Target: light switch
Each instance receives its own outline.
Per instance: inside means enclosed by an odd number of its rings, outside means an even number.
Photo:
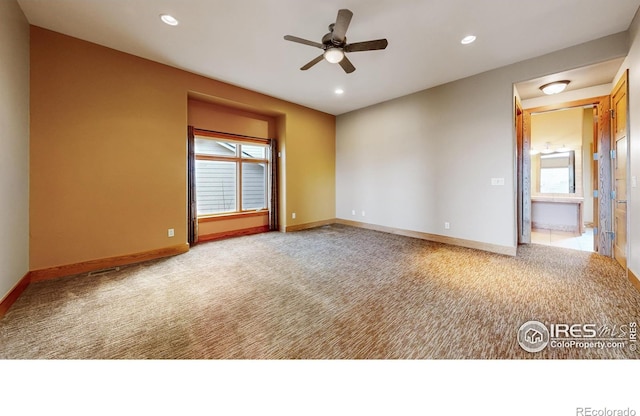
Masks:
[[[505,179],[503,178],[491,178],[491,185],[494,186],[504,186],[505,184]]]
[[[636,188],[637,186],[637,178],[636,176],[632,176],[631,179],[631,186],[632,188]]]

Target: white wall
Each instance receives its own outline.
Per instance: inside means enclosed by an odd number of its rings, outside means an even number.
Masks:
[[[336,214],[338,218],[403,229],[447,236],[506,247],[516,247],[516,209],[513,92],[513,83],[625,56],[628,50],[627,33],[621,33],[447,84],[360,110],[338,116],[336,140]],[[505,186],[491,186],[491,178],[505,178]],[[444,230],[444,221],[451,222],[451,230]],[[355,217],[350,214],[353,208],[358,213]],[[363,209],[367,216],[360,216]]]
[[[640,181],[640,17],[637,13],[629,30],[631,47],[627,58],[623,64],[622,71],[629,68],[629,122],[630,126],[629,137],[629,152],[630,176],[634,176]],[[629,268],[636,276],[640,277],[640,187],[633,188],[629,187],[628,192],[629,231],[628,235],[629,255],[627,263]],[[620,73],[615,82],[619,79]]]
[[[28,271],[29,261],[29,83],[29,25],[22,11],[15,0],[1,0],[0,5],[0,192],[0,301]]]

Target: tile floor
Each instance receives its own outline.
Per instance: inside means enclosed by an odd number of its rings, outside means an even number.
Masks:
[[[537,244],[568,248],[577,250],[593,252],[593,228],[585,228],[585,232],[581,235],[577,235],[574,233],[552,230],[532,229],[531,242]]]

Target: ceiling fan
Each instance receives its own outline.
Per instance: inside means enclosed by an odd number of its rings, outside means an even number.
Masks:
[[[347,44],[346,33],[353,15],[351,11],[347,9],[339,9],[336,22],[329,25],[329,33],[325,34],[322,39],[322,43],[312,41],[289,35],[284,36],[285,41],[286,40],[311,46],[324,50],[322,54],[299,69],[303,70],[307,70],[324,59],[331,63],[339,63],[346,73],[352,73],[356,69],[349,59],[345,55],[345,53],[385,49],[388,44],[387,39],[381,39]]]

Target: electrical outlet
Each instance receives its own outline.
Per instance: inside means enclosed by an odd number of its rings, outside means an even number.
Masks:
[[[363,209],[362,213],[361,213],[363,217],[365,216],[365,212]]]
[[[354,217],[356,215],[356,211],[354,208],[351,212]]]
[[[292,214],[292,219],[296,219],[296,214],[294,211]]]
[[[169,228],[171,229],[168,229],[168,237],[174,237],[175,233],[174,229],[173,228]]]
[[[504,186],[505,184],[505,178],[491,178],[491,185],[494,186]]]
[[[447,230],[451,229],[450,228],[450,224],[449,222],[445,222],[444,224],[444,228]]]

